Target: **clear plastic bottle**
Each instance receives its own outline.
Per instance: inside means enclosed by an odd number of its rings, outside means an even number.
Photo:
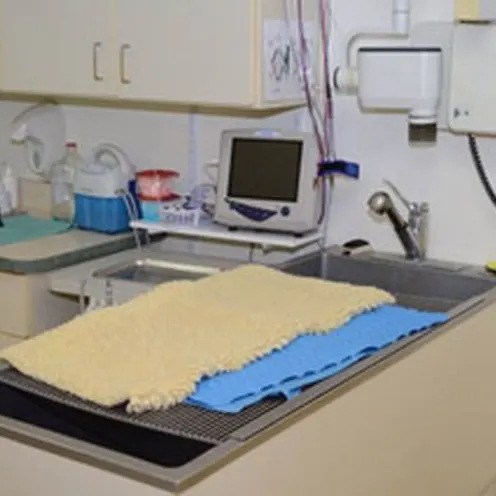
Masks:
[[[83,166],[84,162],[83,158],[79,155],[76,142],[69,140],[66,144],[66,151],[64,157],[60,160],[54,163],[51,168],[52,212],[52,218],[72,222],[74,217],[74,179],[77,169]]]

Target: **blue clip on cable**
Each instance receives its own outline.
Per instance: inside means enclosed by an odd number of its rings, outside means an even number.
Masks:
[[[318,177],[325,177],[336,174],[344,175],[353,179],[359,179],[360,175],[360,167],[358,164],[342,160],[337,160],[331,161],[327,160],[319,163],[318,166]]]

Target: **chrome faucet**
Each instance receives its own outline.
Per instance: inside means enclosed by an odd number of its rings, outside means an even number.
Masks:
[[[396,186],[389,181],[383,181],[406,207],[408,211],[408,221],[404,220],[396,208],[390,195],[384,191],[378,191],[371,196],[368,201],[368,206],[370,210],[379,215],[387,215],[404,248],[407,260],[425,260],[427,251],[427,233],[429,210],[429,204],[426,202],[410,202],[403,196]]]

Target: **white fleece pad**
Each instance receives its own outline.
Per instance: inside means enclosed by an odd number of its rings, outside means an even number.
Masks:
[[[198,382],[204,377],[239,369],[250,362],[286,345],[301,334],[325,332],[342,326],[354,315],[387,303],[394,303],[394,296],[382,290],[291,275],[259,265],[247,265],[193,282],[183,281],[165,284],[121,306],[108,308],[79,317],[51,331],[0,352],[0,356],[21,372],[59,389],[108,408],[127,402],[128,412],[134,412],[164,408],[182,401],[194,392]]]

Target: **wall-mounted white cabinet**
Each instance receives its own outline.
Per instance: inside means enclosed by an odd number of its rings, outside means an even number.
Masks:
[[[1,9],[0,24],[0,89],[4,92],[142,101],[247,108],[262,108],[284,106],[301,103],[302,95],[296,83],[295,59],[288,51],[288,36],[295,23],[287,23],[287,13],[282,0],[113,0],[0,0]],[[319,39],[314,28],[317,14],[314,2],[305,2],[305,14],[310,40],[317,46]]]
[[[164,98],[177,102],[200,101],[206,103],[238,104],[247,105],[254,104],[257,97],[252,71],[253,64],[250,2],[239,0],[190,0],[186,1],[168,0],[140,0],[140,8],[136,9],[136,2],[132,0],[117,0],[117,32],[120,54],[124,67],[120,80],[119,96],[126,98],[160,100]]]
[[[103,96],[115,93],[115,89],[104,76],[110,77],[112,66],[111,54],[109,49],[112,42],[112,3],[104,0],[0,0],[1,11],[0,20],[0,90],[5,92],[52,95],[58,94],[94,96]]]

